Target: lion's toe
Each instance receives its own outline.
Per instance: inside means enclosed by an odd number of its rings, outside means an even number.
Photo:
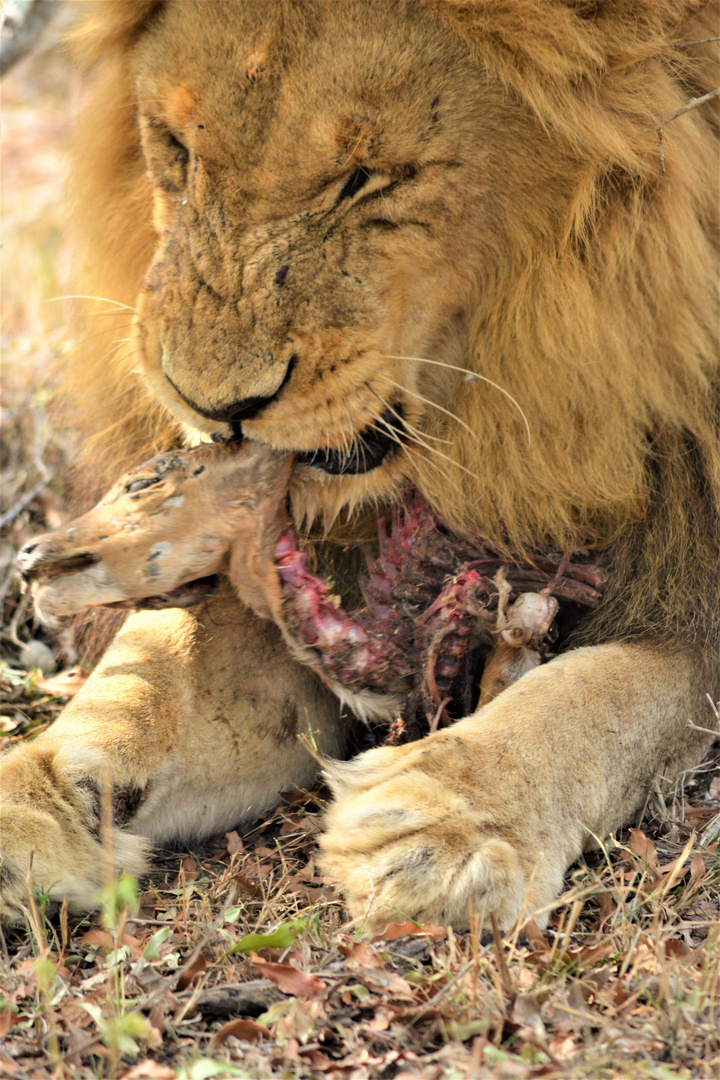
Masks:
[[[402,768],[397,751],[390,752],[385,761],[390,778],[382,778],[382,751],[367,754],[369,774],[362,778],[362,758],[354,763],[346,786],[341,779],[339,797],[327,815],[327,828],[321,843],[325,870],[335,878],[345,897],[349,913],[374,933],[390,922],[412,919],[467,927],[474,913],[488,923],[493,914],[503,928],[509,926],[526,903],[529,884],[517,846],[467,795],[428,772],[424,755],[404,747],[406,766]]]

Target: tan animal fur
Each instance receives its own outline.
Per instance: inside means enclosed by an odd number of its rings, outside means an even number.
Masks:
[[[337,794],[323,842],[325,864],[344,890],[350,912],[373,927],[398,914],[464,923],[469,907],[506,925],[522,910],[547,909],[567,867],[587,844],[630,818],[659,774],[669,781],[698,760],[708,739],[684,727],[689,717],[709,726],[704,694],[720,692],[720,464],[717,317],[717,115],[711,102],[665,125],[661,171],[656,127],[663,117],[720,82],[711,46],[678,47],[716,34],[716,5],[674,0],[567,2],[560,0],[420,0],[268,1],[127,0],[94,5],[75,35],[95,86],[79,131],[73,178],[87,291],[136,308],[130,344],[115,348],[133,312],[118,312],[117,327],[91,339],[68,374],[68,399],[89,439],[87,465],[101,486],[151,446],[173,445],[181,433],[227,433],[234,411],[253,398],[273,401],[241,426],[255,440],[299,453],[348,447],[359,433],[402,411],[404,443],[376,469],[348,477],[301,465],[291,494],[294,517],[360,538],[352,516],[414,484],[446,520],[516,549],[539,541],[612,548],[616,575],[599,611],[584,619],[557,659],[525,676],[476,715],[410,748],[376,750],[332,771]],[[330,754],[343,750],[337,706],[308,671],[289,658],[277,632],[224,595],[199,611],[133,614],[83,690],[48,733],[7,757],[2,774],[5,915],[21,910],[30,848],[35,882],[81,906],[90,904],[101,868],[91,789],[82,780],[106,770],[118,790],[138,790],[145,799],[118,830],[115,859],[137,872],[148,842],[231,827],[314,773],[290,732],[308,716]]]

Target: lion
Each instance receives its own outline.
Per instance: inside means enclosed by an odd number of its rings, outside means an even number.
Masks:
[[[49,730],[6,756],[2,771],[2,916],[20,919],[29,881],[77,909],[92,908],[102,875],[100,792],[110,785],[116,810],[111,854],[117,869],[143,874],[155,842],[184,841],[241,825],[275,803],[284,789],[313,782],[319,767],[296,736],[309,725],[316,734],[334,793],[321,842],[323,864],[342,890],[349,915],[370,931],[401,917],[467,926],[470,910],[503,928],[534,913],[541,926],[573,860],[639,812],[657,779],[670,784],[700,760],[712,736],[708,701],[720,694],[720,361],[716,297],[718,121],[711,101],[677,112],[718,85],[712,6],[690,0],[506,0],[408,0],[400,5],[371,0],[125,0],[89,6],[73,37],[92,87],[79,127],[71,180],[86,293],[117,303],[117,315],[68,359],[65,390],[88,449],[79,470],[94,477],[92,495],[144,454],[204,439],[240,437],[295,456],[291,516],[338,567],[338,588],[352,593],[369,523],[415,490],[457,532],[483,535],[511,556],[542,547],[589,551],[612,561],[602,603],[566,624],[551,659],[454,724],[407,746],[376,748],[345,762],[349,723],[330,689],[289,651],[278,627],[243,605],[227,585],[195,607],[130,614],[86,685]]]

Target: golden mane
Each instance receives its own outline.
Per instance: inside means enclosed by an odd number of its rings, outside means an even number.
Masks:
[[[479,293],[466,358],[471,380],[459,371],[438,374],[454,386],[452,405],[463,427],[437,412],[423,421],[427,434],[449,440],[445,461],[415,459],[409,477],[445,519],[460,528],[483,531],[516,547],[540,543],[615,545],[617,590],[583,639],[637,632],[686,633],[717,643],[720,596],[717,537],[720,526],[720,371],[717,300],[711,289],[718,261],[717,182],[717,117],[710,103],[664,125],[663,119],[719,82],[710,47],[684,45],[713,35],[711,13],[707,5],[655,0],[646,3],[426,0],[420,5],[469,46],[510,96],[536,118],[572,189],[554,201],[533,199],[533,146],[527,147],[527,201],[520,215],[508,204],[505,240]],[[75,32],[75,48],[97,84],[79,129],[73,184],[85,291],[132,306],[154,244],[150,191],[137,133],[131,65],[132,41],[163,6],[158,0],[98,5]],[[67,398],[88,440],[86,452],[99,488],[143,454],[178,441],[182,431],[137,384],[133,355],[115,343],[131,313],[96,318],[113,324],[76,351],[67,371]]]

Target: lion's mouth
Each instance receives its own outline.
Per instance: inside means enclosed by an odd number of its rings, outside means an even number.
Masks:
[[[377,468],[402,446],[407,434],[402,405],[398,403],[393,407],[388,407],[373,425],[361,432],[347,449],[328,449],[297,453],[297,463],[311,466],[333,475],[355,475],[367,473]]]

